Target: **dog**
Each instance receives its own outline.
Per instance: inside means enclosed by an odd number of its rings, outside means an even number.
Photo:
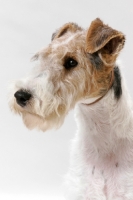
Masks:
[[[36,60],[40,63],[33,72],[26,78],[16,81],[12,88],[9,102],[11,110],[21,115],[24,123],[30,129],[36,128],[43,131],[54,128],[59,128],[63,123],[66,116],[71,109],[75,108],[75,117],[78,128],[72,145],[70,167],[66,181],[67,186],[66,199],[69,200],[133,200],[133,105],[122,76],[117,61],[118,56],[124,46],[125,40],[125,35],[121,32],[116,30],[105,24],[98,18],[90,23],[89,29],[84,29],[75,23],[67,23],[53,33],[51,43],[45,48],[36,53],[32,60]]]

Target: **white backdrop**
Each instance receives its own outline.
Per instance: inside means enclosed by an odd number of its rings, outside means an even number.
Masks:
[[[49,131],[45,133],[35,131],[30,131],[25,128],[20,117],[12,114],[9,109],[7,97],[9,81],[16,79],[23,76],[29,72],[32,67],[30,59],[39,49],[49,44],[53,32],[62,25],[67,22],[75,22],[85,28],[89,27],[91,21],[97,17],[99,17],[106,23],[107,23],[114,28],[120,30],[125,33],[127,39],[125,47],[120,57],[122,61],[123,69],[131,95],[133,96],[133,26],[133,0],[84,0],[80,1],[74,0],[69,1],[59,0],[0,0],[0,63],[1,67],[0,80],[0,162],[0,199],[3,200],[17,200],[22,199],[27,200],[58,199],[58,200],[62,199],[62,191],[63,175],[66,173],[69,166],[69,158],[70,140],[74,137],[74,133],[76,129],[76,125],[73,118],[73,111],[69,114],[63,126],[58,131]]]

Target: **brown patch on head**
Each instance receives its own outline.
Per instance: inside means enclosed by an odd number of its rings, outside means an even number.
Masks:
[[[97,71],[98,70],[94,69],[92,79],[92,83],[90,92],[91,96],[91,97],[104,96],[108,91],[112,85],[113,83],[113,76],[114,78],[113,73],[111,68],[106,69],[105,66],[102,71],[101,69],[101,71],[97,73]]]
[[[107,25],[104,24],[101,20],[97,18],[97,19],[92,22],[89,29],[87,33],[86,42],[86,52],[90,53],[91,54],[98,52],[99,55],[101,59],[105,64],[110,65],[114,64],[115,61],[121,49],[123,48],[125,40],[125,36],[120,32],[116,30],[113,29]]]
[[[60,62],[62,60],[62,68],[59,75],[53,78],[54,82],[56,81],[55,85],[61,83],[63,90],[62,89],[57,92],[61,93],[58,95],[61,96],[65,99],[66,93],[70,97],[72,93],[77,95],[74,97],[73,95],[73,103],[72,108],[76,102],[84,98],[88,98],[92,97],[103,96],[108,90],[112,81],[111,82],[112,70],[112,65],[106,64],[107,60],[104,62],[101,56],[108,56],[108,61],[112,60],[111,48],[115,50],[115,41],[111,42],[111,37],[114,33],[118,32],[103,24],[98,18],[96,21],[95,27],[91,25],[87,33],[87,37],[85,31],[77,32],[75,31],[83,29],[77,29],[77,25],[73,24],[66,24],[60,29],[55,38],[59,38],[53,42],[57,42],[61,44],[55,48],[56,56]],[[65,61],[70,58],[76,60],[78,64],[74,67],[67,70],[64,66]],[[108,31],[108,38],[105,34],[105,37],[104,37],[106,26],[109,30],[111,29],[110,34]],[[61,42],[70,38],[73,32],[74,37],[66,43]],[[93,51],[85,52],[91,43]],[[100,30],[99,26],[103,28],[103,32],[97,33],[97,30]],[[98,46],[96,50],[95,44],[95,40],[98,40]],[[62,37],[64,33],[64,37],[61,39],[58,37]],[[98,71],[97,65],[100,69]],[[78,90],[78,93],[74,92]],[[118,39],[116,36],[116,40]],[[105,54],[103,53],[105,50]],[[80,90],[80,86],[82,87]]]
[[[80,27],[75,23],[67,23],[58,30],[54,33],[53,32],[52,39],[53,40],[62,36],[66,33],[68,32],[75,33],[76,31],[80,31],[83,29]]]
[[[111,82],[111,75],[113,70],[114,70],[116,58],[123,47],[125,41],[125,37],[122,33],[118,31],[113,29],[107,25],[104,24],[101,20],[97,18],[97,19],[92,22],[87,32],[86,39],[86,43],[85,50],[88,55],[88,58],[90,62],[92,70],[91,90],[90,92],[92,97],[97,97],[95,96],[99,95],[103,96],[108,90],[110,86]]]

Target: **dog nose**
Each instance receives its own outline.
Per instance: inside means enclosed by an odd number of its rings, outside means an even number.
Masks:
[[[18,91],[14,94],[14,95],[18,104],[22,107],[24,107],[26,105],[27,101],[29,101],[31,97],[31,94],[29,92],[21,90],[20,90]]]

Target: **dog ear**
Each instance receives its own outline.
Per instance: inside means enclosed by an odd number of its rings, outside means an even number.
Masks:
[[[67,23],[55,32],[52,34],[52,39],[50,40],[53,40],[60,37],[64,35],[65,33],[70,32],[74,33],[79,30],[82,30],[81,26],[80,28],[76,23]]]
[[[86,40],[86,52],[92,54],[98,52],[99,57],[100,57],[103,62],[104,63],[108,65],[114,64],[115,61],[119,53],[123,47],[124,45],[125,40],[125,36],[120,32],[116,30],[113,29],[107,25],[103,24],[103,22],[98,18],[93,21],[92,22],[89,29],[87,33]]]

